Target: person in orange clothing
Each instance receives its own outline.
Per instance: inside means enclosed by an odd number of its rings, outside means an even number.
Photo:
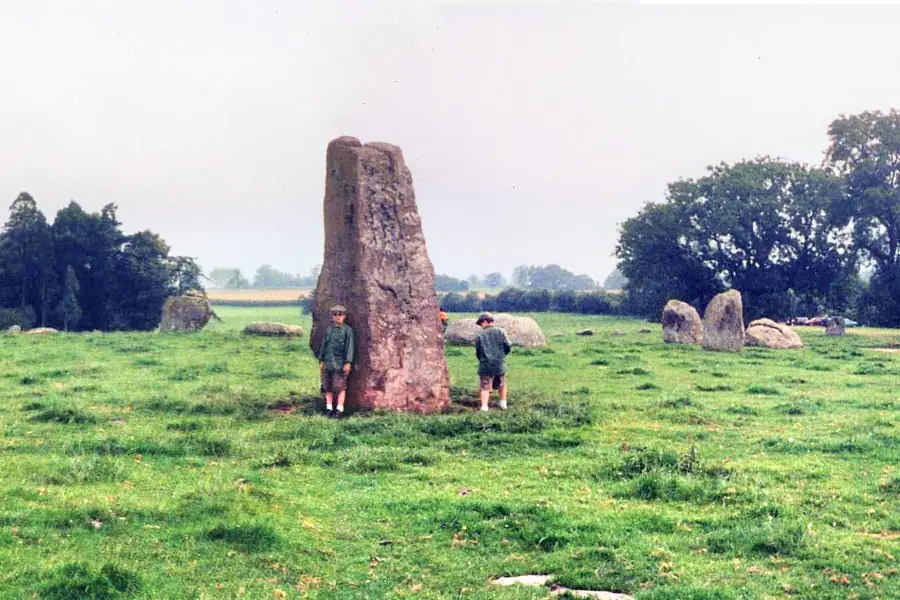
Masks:
[[[442,330],[445,334],[448,326],[449,320],[447,313],[440,309],[439,314],[439,318],[442,325]]]

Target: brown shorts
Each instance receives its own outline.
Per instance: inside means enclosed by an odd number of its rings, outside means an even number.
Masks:
[[[485,376],[479,376],[480,380],[480,389],[483,390],[492,390],[490,389],[498,390],[506,385],[505,375],[498,375],[494,376],[489,375]]]
[[[322,392],[328,392],[339,393],[346,390],[347,375],[341,371],[336,372],[322,371]]]

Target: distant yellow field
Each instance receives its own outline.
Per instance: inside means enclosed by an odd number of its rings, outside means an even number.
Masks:
[[[288,289],[246,289],[238,290],[216,289],[207,289],[207,295],[211,301],[289,301],[310,295],[311,290],[307,289],[290,288]]]

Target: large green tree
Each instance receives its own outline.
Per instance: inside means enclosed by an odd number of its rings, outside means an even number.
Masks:
[[[630,296],[645,314],[657,314],[667,299],[675,297],[703,306],[713,294],[726,288],[737,288],[744,297],[745,312],[748,317],[787,317],[791,311],[791,295],[841,310],[850,302],[847,282],[854,276],[856,266],[850,240],[833,214],[843,195],[842,180],[820,169],[764,158],[710,167],[704,178],[679,181],[668,186],[667,203],[648,205],[638,216],[624,223],[617,252]]]
[[[826,157],[826,165],[832,172],[845,178],[848,194],[837,213],[842,223],[852,227],[853,242],[875,265],[874,273],[870,281],[867,301],[871,304],[871,318],[877,324],[888,326],[900,326],[900,111],[892,110],[887,113],[873,111],[847,116],[843,115],[831,123],[829,130],[830,144]]]
[[[27,327],[37,323],[46,325],[54,305],[58,287],[53,265],[53,241],[46,218],[38,208],[32,196],[23,191],[10,206],[10,216],[0,236],[0,301],[4,307],[17,307],[23,316],[23,325]]]

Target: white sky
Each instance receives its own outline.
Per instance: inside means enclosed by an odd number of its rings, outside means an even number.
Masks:
[[[0,202],[8,206],[20,191],[29,190],[49,219],[72,198],[90,212],[115,201],[126,232],[151,228],[171,244],[173,253],[194,256],[206,268],[237,265],[250,277],[261,263],[302,274],[322,259],[325,146],[339,134],[400,145],[412,172],[430,255],[437,271],[460,277],[500,270],[508,276],[517,264],[558,264],[601,280],[613,269],[617,224],[635,214],[644,202],[660,200],[668,181],[702,175],[705,165],[769,154],[818,164],[827,145],[827,126],[837,115],[900,105],[900,77],[896,77],[898,6],[639,6],[635,4],[426,2],[251,0],[102,0],[9,2],[0,3]]]

